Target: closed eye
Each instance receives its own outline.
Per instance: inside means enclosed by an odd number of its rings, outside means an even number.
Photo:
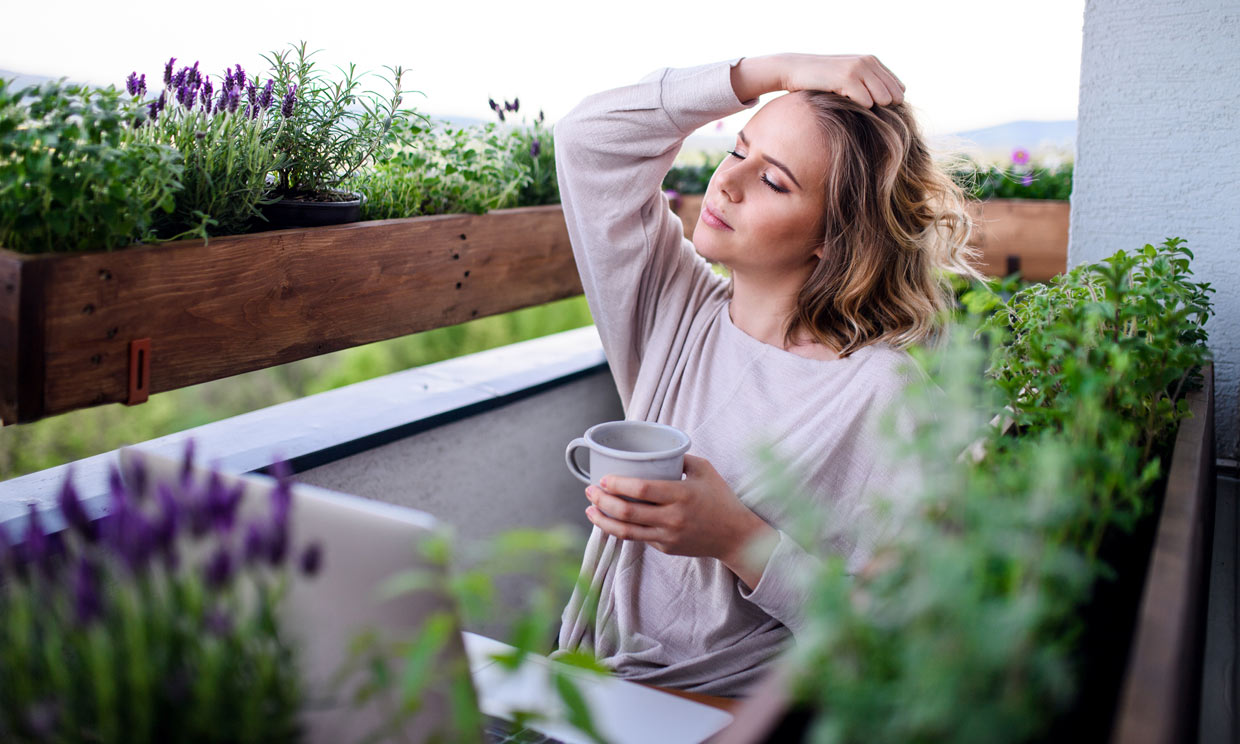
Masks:
[[[768,179],[764,173],[761,177],[762,182],[778,193],[788,193],[789,189],[779,187]],[[746,159],[733,150],[729,150],[728,153],[732,156],[740,160]]]

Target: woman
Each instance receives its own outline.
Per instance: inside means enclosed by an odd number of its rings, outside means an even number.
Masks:
[[[681,482],[608,477],[586,491],[593,530],[583,563],[593,591],[575,593],[564,613],[560,649],[589,649],[621,677],[708,694],[741,696],[799,630],[805,595],[798,579],[817,561],[818,546],[801,546],[789,537],[786,503],[762,489],[753,445],[769,441],[799,475],[801,490],[829,508],[831,536],[824,546],[855,570],[866,561],[878,521],[866,519],[873,495],[895,487],[899,471],[883,462],[875,415],[897,397],[909,374],[905,346],[931,334],[937,313],[951,303],[939,272],[976,273],[966,263],[968,227],[959,189],[933,167],[895,76],[874,57],[787,54],[657,71],[639,83],[589,96],[555,126],[557,169],[563,206],[585,292],[628,418],[661,422],[686,430],[693,442]],[[753,106],[761,94],[789,90],[756,113],[710,181],[691,244],[659,186],[685,138],[703,124]],[[726,266],[729,279],[713,273],[707,260]]]

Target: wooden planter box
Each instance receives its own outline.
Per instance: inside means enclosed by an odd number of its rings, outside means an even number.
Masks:
[[[573,296],[582,292],[560,206],[499,210],[483,215],[443,215],[216,238],[207,244],[194,240],[101,253],[26,255],[0,250],[0,423],[22,423],[89,406],[115,402],[140,403],[149,395],[335,351]],[[1068,203],[1025,200],[997,200],[976,206],[984,271],[999,276],[1019,269],[1026,278],[1045,279],[1065,270]],[[699,214],[702,196],[684,196],[678,210],[690,238]]]
[[[1195,740],[1202,666],[1204,616],[1215,495],[1214,398],[1213,364],[1203,368],[1204,387],[1187,395],[1192,417],[1182,421],[1176,436],[1153,545],[1111,731],[1111,744],[1176,744]],[[715,739],[716,744],[747,744],[781,741],[805,722],[788,717],[791,704],[785,670],[777,668],[735,712],[736,721]]]
[[[1068,237],[1069,203],[1064,201],[1017,199],[995,199],[971,204],[969,210],[977,225],[971,243],[981,251],[980,271],[991,276],[1005,276],[1018,271],[1024,279],[1044,281],[1066,270]],[[691,237],[701,209],[702,195],[682,195],[677,211],[684,223],[686,236]]]
[[[113,402],[140,403],[147,395],[572,296],[582,292],[560,206],[504,209],[482,215],[443,215],[283,231],[136,247],[104,253],[25,255],[0,250],[0,418],[5,424],[30,421],[79,408]]]

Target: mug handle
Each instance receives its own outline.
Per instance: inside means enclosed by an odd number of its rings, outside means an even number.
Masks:
[[[576,450],[584,448],[588,450],[588,444],[585,438],[579,437],[571,441],[567,447],[565,457],[568,468],[572,474],[580,480],[588,485],[592,483],[589,473],[582,469],[579,464],[576,457]]]

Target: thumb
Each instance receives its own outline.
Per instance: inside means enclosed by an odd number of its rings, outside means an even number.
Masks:
[[[684,470],[685,474],[691,477],[707,472],[713,469],[708,460],[704,458],[687,454],[684,457]]]

